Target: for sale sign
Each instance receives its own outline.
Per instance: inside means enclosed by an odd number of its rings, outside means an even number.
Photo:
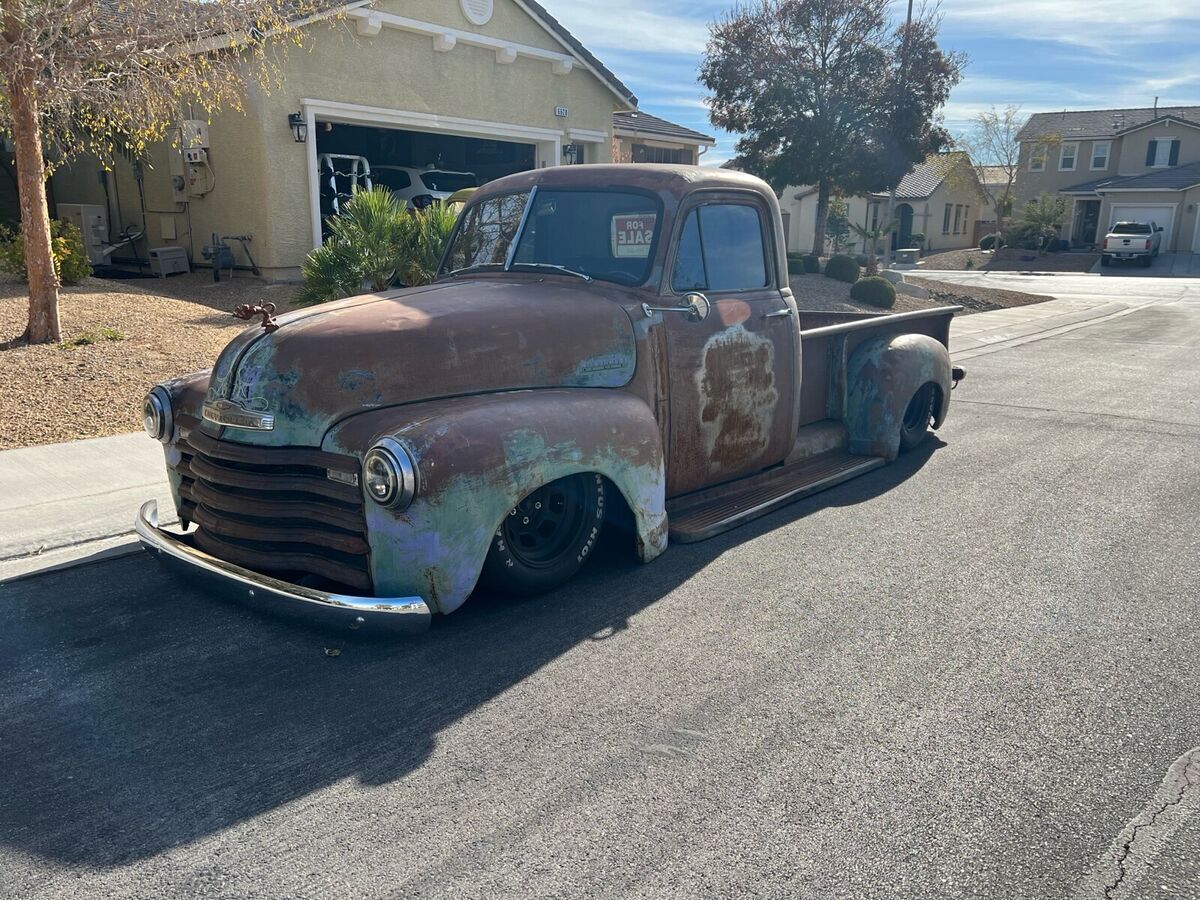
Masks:
[[[642,214],[625,214],[613,216],[611,233],[612,255],[619,258],[624,257],[646,258],[649,254],[650,247],[653,242],[657,215],[653,212]]]

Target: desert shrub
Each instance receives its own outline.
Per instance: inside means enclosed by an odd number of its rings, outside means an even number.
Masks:
[[[865,268],[869,262],[869,256],[865,253],[859,253],[854,256],[855,260],[861,268]]]
[[[1039,250],[1044,239],[1044,234],[1042,228],[1035,224],[1019,222],[1012,225],[1008,231],[1007,240],[1008,246],[1020,249],[1031,250]]]
[[[998,234],[993,233],[983,236],[979,243],[979,249],[986,250],[998,249],[1004,246],[1004,242]]]
[[[793,252],[787,252],[787,270],[789,274],[802,274],[806,272],[805,263],[805,255]]]
[[[874,276],[869,276],[859,280],[852,285],[850,292],[851,298],[859,302],[885,309],[890,308],[894,305],[896,297],[896,290],[893,284],[885,278]]]
[[[840,254],[831,257],[826,264],[824,274],[828,277],[843,281],[852,284],[858,280],[861,269],[855,259],[849,256]]]
[[[819,274],[821,271],[820,257],[810,253],[805,255],[803,258],[804,271],[808,274]]]
[[[86,254],[80,230],[73,223],[51,219],[52,251],[55,269],[61,284],[77,284],[92,273],[92,268]],[[27,278],[24,254],[24,238],[18,231],[0,225],[0,271],[18,276],[23,279]]]
[[[912,233],[910,236],[910,246],[913,247],[923,248],[926,237],[924,233]]]
[[[303,286],[297,298],[297,303],[312,304],[354,295],[366,290],[383,291],[397,283],[411,286],[431,282],[454,225],[456,214],[441,203],[435,203],[423,210],[407,211],[404,202],[397,199],[388,188],[377,187],[367,191],[359,191],[343,206],[339,215],[328,219],[330,235],[322,246],[312,251],[302,265]]]

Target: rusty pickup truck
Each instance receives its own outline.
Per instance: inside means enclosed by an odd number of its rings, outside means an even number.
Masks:
[[[213,369],[159,384],[144,401],[145,429],[163,444],[179,527],[160,527],[155,502],[145,503],[135,524],[143,543],[157,558],[252,604],[303,613],[342,627],[414,631],[461,606],[479,583],[513,595],[553,590],[583,567],[607,521],[622,520],[639,560],[650,562],[674,542],[701,540],[890,461],[943,423],[958,371],[947,352],[952,307],[893,315],[801,311],[789,287],[777,197],[764,182],[744,174],[689,166],[561,166],[508,176],[478,189],[464,208],[433,284],[360,296],[271,317],[268,310],[221,353]]]

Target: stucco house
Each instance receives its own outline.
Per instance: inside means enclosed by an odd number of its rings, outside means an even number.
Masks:
[[[1200,106],[1072,111],[1034,114],[1019,133],[1021,166],[1016,180],[1016,209],[1044,192],[1070,199],[1067,218],[1060,236],[1078,248],[1093,246],[1114,222],[1122,220],[1153,221],[1163,228],[1162,252],[1200,252],[1200,216],[1196,215],[1200,199]]]
[[[144,167],[118,161],[113,172],[103,173],[97,161],[84,158],[54,173],[51,190],[60,212],[67,206],[105,216],[109,242],[125,231],[145,234],[136,246],[143,260],[148,248],[182,247],[197,265],[213,235],[248,235],[250,250],[267,279],[295,279],[305,255],[322,241],[322,217],[330,213],[330,193],[359,184],[370,169],[390,166],[472,173],[480,183],[524,169],[572,163],[611,162],[614,145],[663,147],[697,154],[712,139],[685,129],[662,135],[670,123],[637,112],[637,97],[535,0],[361,0],[342,5],[340,19],[309,24],[309,47],[288,52],[274,91],[250,90],[244,114],[228,111],[208,123],[184,112],[169,141],[153,147]],[[240,243],[230,242],[239,267],[249,263]],[[616,126],[613,113],[626,114]],[[127,245],[117,255],[131,256]]]
[[[893,245],[901,248],[911,246],[913,234],[924,234],[924,250],[931,251],[969,247],[975,244],[975,221],[989,218],[990,204],[967,154],[957,151],[933,155],[913,167],[902,179],[896,190],[896,227],[893,231]],[[816,223],[817,191],[814,185],[785,188],[779,201],[784,215],[788,251],[806,252],[812,249]],[[846,198],[849,221],[871,228],[887,216],[889,196],[886,192]],[[852,233],[849,239],[852,251],[863,251],[863,241]]]

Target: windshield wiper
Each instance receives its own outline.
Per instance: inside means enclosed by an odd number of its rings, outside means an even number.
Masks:
[[[496,268],[502,268],[502,265],[497,263],[490,263],[488,264],[479,264],[460,268],[444,273],[442,277],[454,277],[465,273]]]
[[[545,269],[550,269],[560,273],[572,275],[580,278],[587,282],[592,282],[592,277],[580,271],[569,268],[561,265],[538,262],[515,262],[511,264],[510,268],[523,267],[529,267]]]

